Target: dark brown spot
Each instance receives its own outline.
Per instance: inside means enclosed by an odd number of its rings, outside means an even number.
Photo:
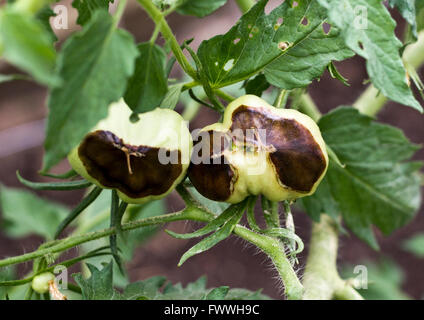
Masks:
[[[199,193],[208,198],[217,201],[225,201],[231,196],[236,177],[230,165],[226,161],[225,157],[222,153],[222,151],[231,145],[222,132],[210,131],[209,132],[205,132],[199,137],[199,141],[196,145],[193,157],[198,157],[198,161],[192,161],[188,171],[189,178]],[[210,152],[203,153],[203,150],[207,150]],[[202,139],[207,136],[210,139]],[[196,150],[200,150],[197,154]]]
[[[139,198],[154,195],[160,195],[168,191],[174,182],[180,175],[182,170],[180,150],[167,151],[169,152],[178,152],[178,164],[160,164],[158,154],[160,149],[158,148],[143,146],[134,146],[126,144],[114,134],[108,131],[103,131],[99,130],[87,135],[81,144],[78,150],[79,156],[89,175],[101,183],[104,187],[115,188],[132,198]]]
[[[280,180],[283,184],[294,190],[301,192],[310,192],[316,182],[323,173],[326,167],[326,160],[320,147],[308,129],[296,120],[290,119],[285,119],[271,113],[265,108],[251,108],[247,106],[241,106],[232,113],[232,125],[230,130],[242,129],[245,135],[246,129],[265,129],[265,144],[274,148],[274,152],[270,152],[269,157],[275,167]]]

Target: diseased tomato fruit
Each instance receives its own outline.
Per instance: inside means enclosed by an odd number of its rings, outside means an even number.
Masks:
[[[193,147],[192,163],[189,169],[189,178],[197,190],[204,196],[212,200],[238,203],[248,196],[261,194],[273,201],[291,200],[312,194],[324,176],[328,166],[328,157],[325,145],[318,126],[310,117],[295,110],[275,108],[256,96],[246,95],[235,100],[227,107],[224,116],[223,123],[217,123],[206,127],[202,129],[198,138],[199,142]]]
[[[32,281],[32,287],[34,291],[38,293],[43,294],[49,291],[49,284],[50,282],[55,280],[55,275],[49,272],[46,272],[41,274],[34,277]]]
[[[125,103],[119,102],[110,106],[108,117],[100,122],[69,155],[68,159],[73,169],[86,179],[100,187],[116,189],[121,199],[128,203],[139,204],[164,197],[172,191],[179,182],[185,177],[190,161],[192,146],[192,139],[189,131],[182,117],[174,110],[158,108],[152,111],[139,115],[139,121],[135,123],[130,122],[131,111]]]

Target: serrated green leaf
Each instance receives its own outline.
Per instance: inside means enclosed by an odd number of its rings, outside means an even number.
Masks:
[[[9,281],[10,281],[16,278],[15,269],[12,267],[14,266],[10,266],[6,268],[0,268],[0,282]],[[6,295],[8,291],[8,288],[3,286],[0,286],[0,300],[4,300],[6,299]]]
[[[219,202],[211,200],[207,198],[202,195],[193,187],[188,187],[190,193],[197,201],[211,212],[215,213],[215,214],[219,215],[227,209],[230,205],[230,204],[223,202]]]
[[[252,94],[261,97],[264,91],[268,89],[270,86],[264,74],[260,74],[255,77],[247,81],[245,87],[246,94]]]
[[[229,287],[227,286],[223,286],[221,287],[215,288],[210,291],[205,297],[205,300],[224,300],[229,291]]]
[[[208,295],[215,291],[210,297],[217,296],[218,294],[222,295],[227,287],[224,287],[207,289],[207,280],[206,276],[202,276],[196,281],[188,284],[185,288],[179,283],[172,285],[172,283],[167,284],[163,290],[163,292],[152,296],[152,299],[165,300],[199,300],[206,299]],[[260,293],[261,290],[254,292],[244,289],[233,288],[229,290],[222,299],[229,300],[266,300],[270,299],[269,297]]]
[[[414,236],[407,240],[403,243],[403,248],[409,252],[410,252],[419,258],[424,258],[424,234],[422,233],[420,234],[414,235]]]
[[[48,120],[45,147],[46,152],[43,165],[43,171],[47,171],[69,153],[71,149],[79,143],[87,132],[95,126],[98,121],[106,117],[108,108],[111,103],[120,99],[124,93],[127,79],[133,72],[135,59],[138,53],[131,35],[124,30],[116,29],[115,23],[111,16],[103,12],[97,12],[83,30],[75,34],[65,42],[59,57],[59,74],[63,79],[63,85],[51,91],[48,102],[50,111]]]
[[[400,54],[400,49],[403,45],[396,36],[394,32],[396,24],[381,0],[317,0],[321,5],[327,9],[330,21],[340,29],[347,46],[359,55],[366,59],[367,72],[374,86],[381,91],[383,95],[392,100],[414,108],[422,112],[422,107],[416,99],[407,83],[406,72]],[[365,12],[367,16],[360,16]]]
[[[315,194],[302,200],[307,212],[316,219],[321,213],[328,213],[334,215],[341,213],[348,227],[359,237],[376,248],[376,243],[372,235],[371,225],[377,226],[383,233],[388,234],[405,224],[413,218],[419,207],[421,199],[419,178],[417,172],[423,164],[415,162],[406,162],[419,147],[411,144],[401,131],[396,128],[374,122],[371,118],[360,114],[355,108],[341,107],[324,116],[319,123],[321,131],[326,142],[334,151],[345,166],[343,168],[331,162],[326,176]]]
[[[351,57],[355,54],[346,46],[339,32],[335,27],[331,27],[330,32],[326,33],[323,31],[324,22],[314,29],[308,36],[293,47],[288,49],[286,53],[265,67],[264,72],[268,81],[275,86],[286,89],[293,89],[307,86],[315,79],[321,76],[331,61],[341,61]]]
[[[56,15],[50,7],[51,6],[45,6],[44,8],[39,11],[36,15],[36,18],[42,23],[45,28],[45,29],[49,34],[52,42],[56,42],[58,39],[52,28],[50,24],[50,19],[51,17],[55,17]]]
[[[424,0],[416,0],[416,4],[415,2],[416,8],[416,15],[417,31],[420,31],[424,29]]]
[[[188,259],[193,256],[208,250],[223,240],[230,236],[234,228],[241,219],[247,204],[246,200],[239,204],[238,208],[238,212],[234,213],[232,217],[228,220],[214,233],[201,241],[195,245],[190,249],[182,256],[178,265],[180,266]]]
[[[208,77],[213,87],[223,87],[243,80],[263,70],[268,82],[280,88],[289,89],[305,86],[321,74],[332,60],[342,60],[353,55],[352,51],[346,47],[336,28],[332,28],[328,35],[324,33],[322,25],[326,19],[324,10],[315,1],[309,0],[299,2],[297,6],[292,7],[287,0],[275,9],[267,16],[264,11],[267,0],[260,0],[250,11],[245,14],[231,30],[224,35],[220,35],[204,42],[199,46],[198,54]]]
[[[156,298],[160,294],[159,289],[163,286],[166,281],[166,278],[161,276],[156,276],[145,280],[129,284],[125,289],[121,297],[126,300],[152,300]]]
[[[113,276],[112,261],[100,270],[91,264],[87,264],[91,274],[87,280],[83,278],[82,274],[74,274],[72,275],[76,282],[82,290],[82,296],[83,300],[115,300],[120,299],[120,295],[113,287]]]
[[[184,84],[180,83],[170,86],[168,91],[163,99],[160,106],[161,108],[174,109],[177,105],[179,101]]]
[[[174,232],[167,230],[166,232],[172,236],[179,239],[188,239],[203,236],[216,230],[225,224],[230,220],[236,215],[240,214],[246,207],[246,203],[245,201],[238,204],[232,205],[228,208],[216,218],[204,227],[192,233],[182,234],[178,234]]]
[[[184,15],[191,15],[199,17],[203,17],[208,15],[212,13],[224,5],[228,0],[184,0],[182,5],[178,7],[177,12]]]
[[[89,21],[96,11],[100,10],[107,13],[109,8],[109,4],[114,2],[114,0],[73,0],[72,7],[78,10],[78,16],[77,23],[81,25],[85,24]]]
[[[270,300],[272,299],[268,296],[261,293],[262,290],[255,291],[245,290],[247,289],[234,288],[229,291],[225,298],[225,300]]]
[[[114,289],[112,285],[113,281],[112,263],[109,263],[100,270],[89,264],[91,275],[88,279],[84,279],[81,274],[74,274],[73,276],[82,290],[82,298],[85,300],[94,300],[98,299],[105,300],[201,300],[206,299],[210,300],[214,299],[237,300],[268,300],[270,298],[260,293],[261,290],[254,292],[244,289],[229,289],[225,286],[215,288],[207,289],[206,284],[207,280],[204,275],[194,282],[188,284],[185,288],[179,283],[175,284],[167,283],[161,292],[161,289],[167,281],[165,277],[159,276],[153,277],[127,285],[121,294]]]
[[[3,12],[0,12],[0,38],[3,48],[3,57],[11,63],[15,65],[19,68],[31,74],[33,78],[39,82],[53,87],[60,83],[60,78],[54,72],[56,61],[56,54],[49,34],[40,21],[38,21],[35,17],[14,11],[10,8],[6,8]]]
[[[154,44],[147,42],[138,45],[139,56],[136,61],[136,65],[134,73],[130,79],[124,96],[125,101],[134,112],[139,113],[150,111],[159,106],[168,90],[166,74],[165,75],[166,55],[162,48]]]
[[[0,202],[3,221],[2,229],[11,237],[21,237],[33,234],[39,235],[47,239],[52,239],[54,235],[55,230],[61,221],[67,214],[69,210],[59,204],[39,198],[34,194],[24,190],[5,187],[6,186],[0,186]]]
[[[417,33],[416,14],[415,1],[417,0],[389,0],[389,4],[392,8],[396,7],[403,17],[408,23],[411,26],[412,32],[415,38],[416,39],[418,35]]]

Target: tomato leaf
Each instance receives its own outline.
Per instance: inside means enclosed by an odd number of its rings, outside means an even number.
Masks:
[[[56,15],[51,8],[47,5],[36,14],[36,18],[43,24],[45,29],[49,34],[52,42],[56,42],[58,39],[52,28],[50,24],[50,19],[51,17],[55,17]]]
[[[101,270],[90,264],[86,264],[89,270],[91,275],[87,280],[83,278],[82,274],[74,274],[72,275],[77,283],[80,287],[82,291],[82,298],[85,300],[116,300],[120,298],[120,294],[113,288],[113,275],[112,262],[104,266],[102,270]]]
[[[162,101],[160,107],[162,108],[175,109],[180,99],[182,91],[184,85],[183,83],[179,83],[169,87],[169,90]]]
[[[417,172],[423,163],[407,161],[420,147],[411,143],[399,129],[374,122],[372,118],[362,115],[355,109],[347,107],[341,107],[322,117],[319,123],[321,131],[326,142],[337,155],[345,167],[341,167],[335,163],[331,162],[326,176],[314,195],[302,199],[302,202],[310,216],[317,219],[322,212],[335,216],[341,214],[347,226],[359,237],[375,248],[377,244],[370,229],[371,225],[377,226],[385,235],[404,225],[412,219],[419,208],[421,200],[420,187],[420,180]]]
[[[246,79],[263,70],[268,82],[280,88],[291,89],[305,86],[322,74],[329,63],[333,60],[342,60],[352,56],[353,52],[345,46],[343,39],[336,28],[332,28],[327,35],[323,29],[323,24],[326,18],[325,11],[316,1],[308,0],[300,2],[295,6],[286,1],[275,9],[267,16],[264,11],[267,1],[261,0],[244,15],[232,29],[225,34],[217,36],[200,44],[198,54],[212,87],[223,87]]]
[[[22,237],[33,234],[39,235],[47,239],[53,239],[56,229],[62,220],[68,215],[69,210],[61,205],[41,198],[32,193],[25,190],[0,186],[0,204],[3,220],[3,224],[2,228],[10,237]]]
[[[49,113],[45,146],[46,153],[44,158],[43,171],[47,171],[69,153],[71,149],[77,145],[88,131],[94,127],[96,123],[107,116],[108,106],[121,98],[125,90],[126,81],[133,72],[135,59],[138,53],[131,35],[123,30],[117,29],[111,16],[103,12],[97,12],[89,23],[81,31],[76,33],[66,41],[59,56],[59,63],[58,74],[63,78],[63,85],[52,90],[49,97],[48,103],[50,111]]]
[[[341,29],[342,36],[344,37],[346,45],[356,53],[366,59],[367,72],[374,86],[386,97],[401,104],[412,107],[422,112],[423,110],[421,106],[414,96],[408,84],[404,65],[400,55],[400,51],[402,44],[395,34],[394,31],[396,23],[391,17],[387,9],[380,0],[317,0],[321,5],[327,9],[330,21],[336,26]]]
[[[51,36],[40,21],[34,17],[21,13],[16,12],[10,8],[6,8],[0,15],[0,39],[2,43],[3,51],[2,55],[7,60],[19,68],[29,73],[39,82],[52,87],[60,84],[60,78],[54,72],[56,61],[56,54],[51,40]]]
[[[73,7],[78,10],[78,16],[77,23],[81,25],[83,25],[87,23],[91,18],[97,10],[100,10],[107,13],[109,8],[109,4],[114,2],[114,0],[74,0],[72,3],[72,7]]]
[[[408,23],[411,27],[414,37],[416,40],[418,36],[417,32],[416,13],[415,0],[389,0],[389,4],[392,8],[396,7],[397,9],[403,17]]]
[[[242,217],[245,209],[246,209],[247,201],[245,200],[239,204],[233,205],[227,209],[227,212],[232,211],[232,216],[231,218],[224,222],[224,223],[216,232],[209,236],[205,238],[195,245],[190,249],[182,256],[178,265],[180,266],[188,259],[193,256],[208,250],[223,240],[230,236],[236,225],[238,224]],[[210,230],[203,230],[199,233],[203,233]],[[234,211],[231,210],[234,208]]]
[[[270,85],[266,79],[265,75],[261,74],[260,74],[255,77],[251,79],[250,79],[246,82],[245,87],[246,94],[252,94],[261,97],[264,91],[266,91],[270,86]]]
[[[206,288],[206,277],[204,276],[184,287],[179,283],[175,284],[169,283],[165,284],[167,281],[165,277],[159,276],[152,277],[145,280],[132,283],[126,286],[121,294],[113,288],[113,275],[112,262],[104,266],[101,270],[92,265],[88,264],[87,265],[92,275],[88,279],[84,279],[80,273],[72,275],[82,290],[82,298],[85,300],[214,300],[218,299],[233,300],[268,300],[270,298],[260,293],[260,291],[253,292],[245,289],[230,289],[225,286],[209,289]]]
[[[224,5],[228,0],[185,0],[181,6],[177,10],[178,13],[186,15],[191,15],[199,17],[203,17],[208,15],[212,13]]]
[[[170,230],[166,230],[167,233],[176,238],[181,239],[188,239],[198,237],[200,237],[217,230],[228,222],[236,215],[243,211],[246,206],[246,202],[240,202],[242,203],[230,206],[216,218],[210,222],[204,227],[192,233],[183,234],[179,234],[171,231]]]
[[[415,235],[407,240],[403,243],[403,248],[414,255],[419,258],[424,258],[424,233],[420,233]]]
[[[154,44],[147,42],[138,45],[139,56],[136,61],[135,71],[129,81],[124,97],[125,101],[134,112],[139,113],[150,111],[158,107],[165,96],[168,90],[166,72],[165,74],[166,58],[166,54],[162,48]]]

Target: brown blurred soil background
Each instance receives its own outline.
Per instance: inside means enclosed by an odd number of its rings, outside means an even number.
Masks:
[[[282,289],[276,278],[276,273],[265,256],[241,240],[232,237],[207,252],[189,259],[182,267],[176,267],[181,255],[198,240],[175,240],[163,232],[159,232],[148,244],[138,249],[134,259],[127,265],[132,282],[156,275],[165,275],[173,282],[181,282],[185,284],[207,273],[209,286],[229,285],[231,287],[242,287],[253,290],[264,288],[263,292],[274,298],[281,298]],[[24,177],[33,180],[46,180],[38,176],[37,172],[41,167],[43,152],[42,143],[44,128],[43,120],[47,115],[46,99],[47,93],[45,89],[31,82],[22,81],[0,84],[0,183],[12,187],[21,187],[14,174],[18,169]],[[424,207],[410,224],[386,237],[377,232],[381,250],[379,254],[353,236],[343,236],[340,241],[339,264],[358,264],[365,260],[372,260],[382,255],[393,258],[405,271],[406,277],[403,288],[411,296],[418,299],[424,297],[424,261],[402,250],[401,245],[404,240],[417,233],[424,231]],[[364,61],[357,57],[336,65],[343,76],[349,79],[350,88],[331,78],[327,72],[320,81],[315,81],[310,87],[310,93],[322,112],[326,112],[338,106],[351,104],[366,87],[362,82],[367,78]],[[234,2],[230,0],[227,4],[212,15],[202,20],[196,18],[172,14],[168,20],[179,41],[195,37],[192,46],[196,48],[202,40],[227,31],[241,15]],[[378,116],[379,120],[403,129],[406,135],[415,143],[424,143],[424,117],[410,108],[390,102],[387,107]],[[153,24],[135,1],[131,2],[120,26],[131,32],[138,42],[147,41],[153,29]],[[34,250],[42,242],[38,237],[11,240],[0,232],[0,258]],[[306,249],[300,258],[300,273],[304,265],[307,252],[310,227],[310,220],[303,212],[295,212],[296,231],[305,243]],[[70,207],[75,206],[81,198],[82,192],[39,192],[42,196],[65,204]],[[191,124],[193,129],[216,121],[216,115],[204,109]],[[68,7],[70,30],[61,30],[57,32],[62,42],[75,27],[76,13],[68,1],[60,1]],[[183,207],[177,195],[172,194],[167,201],[169,212]],[[190,223],[175,223],[167,227],[180,232],[193,230],[196,226]],[[16,71],[4,62],[0,62],[0,73],[12,73]],[[69,168],[65,160],[54,170],[58,172],[66,172]],[[399,24],[397,32],[403,31],[403,21],[397,14],[395,16]],[[424,149],[415,154],[415,160],[424,160]],[[178,69],[173,75],[179,76]],[[419,75],[424,76],[423,69]]]

